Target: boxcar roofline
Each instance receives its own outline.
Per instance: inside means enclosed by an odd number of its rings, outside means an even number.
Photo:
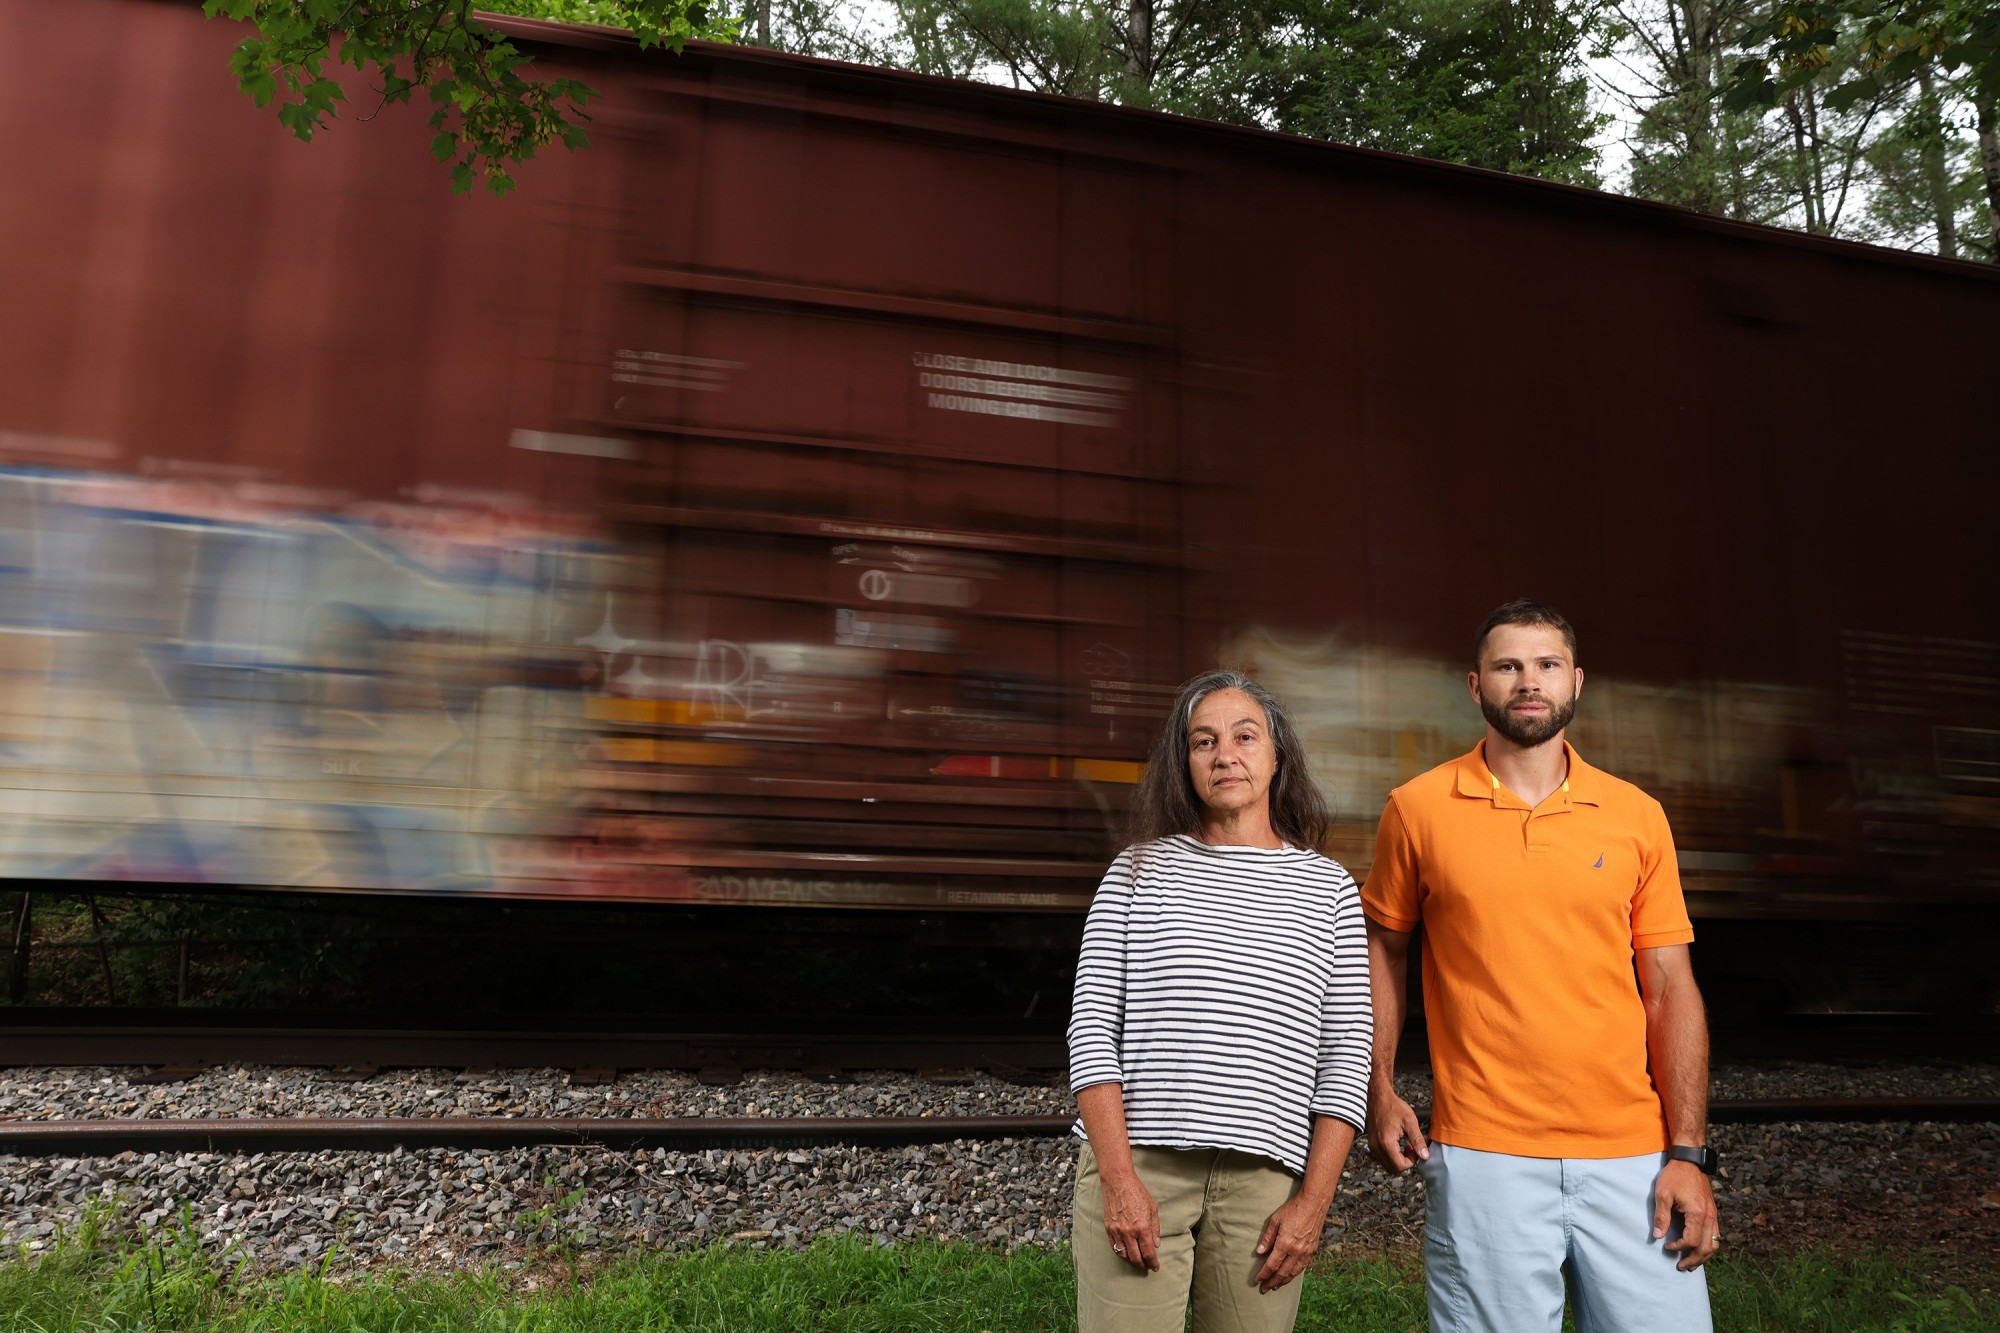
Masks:
[[[1059,132],[1084,119],[1107,132],[1157,141],[1219,140],[1218,150],[1236,154],[1249,151],[1302,163],[1339,163],[1344,169],[1447,190],[1484,190],[1512,196],[1515,202],[1548,209],[1602,216],[1635,228],[1702,232],[1747,243],[1790,247],[1839,259],[1914,268],[1947,278],[2000,282],[2000,265],[1942,257],[1722,218],[1664,203],[1520,175],[1272,131],[977,82],[739,46],[691,40],[682,54],[659,53],[658,59],[720,67],[735,66],[853,88],[891,87],[901,96],[919,95],[934,105],[1022,119],[1034,116]],[[482,13],[481,22],[527,45],[591,51],[626,59],[649,57],[632,37],[620,30]],[[966,138],[990,140],[1007,136],[966,129]],[[814,109],[831,113],[823,102]]]

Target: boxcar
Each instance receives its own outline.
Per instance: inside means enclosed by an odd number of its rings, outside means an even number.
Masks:
[[[1579,624],[1588,678],[1578,748],[1666,802],[1697,914],[1806,921],[1890,912],[1927,923],[1990,910],[2000,892],[2000,569],[1993,357],[2000,279],[1993,269],[1734,224],[1602,193],[1184,119],[737,48],[645,54],[612,34],[508,21],[540,64],[598,88],[588,149],[531,163],[512,198],[451,197],[418,114],[365,101],[308,147],[234,91],[225,60],[236,33],[185,3],[0,0],[0,746],[0,873],[22,877],[811,905],[1073,911],[1084,906],[1175,683],[1216,662],[1249,668],[1294,703],[1338,820],[1331,850],[1363,874],[1386,790],[1469,745],[1480,723],[1463,690],[1471,630],[1491,604],[1525,592],[1556,602]]]

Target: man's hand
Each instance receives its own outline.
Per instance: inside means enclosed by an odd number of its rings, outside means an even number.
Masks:
[[[1268,1256],[1255,1277],[1261,1291],[1267,1293],[1277,1290],[1299,1276],[1319,1248],[1329,1204],[1310,1203],[1302,1191],[1296,1194],[1272,1215],[1256,1248],[1256,1253]]]
[[[1104,1197],[1105,1231],[1114,1253],[1141,1270],[1156,1271],[1160,1268],[1158,1255],[1160,1234],[1159,1212],[1156,1202],[1135,1174],[1109,1176],[1100,1170],[1100,1182]]]
[[[1413,1108],[1395,1092],[1387,1079],[1379,1079],[1371,1093],[1368,1120],[1368,1135],[1372,1156],[1394,1174],[1401,1174],[1420,1160],[1428,1160],[1429,1148]]]
[[[1665,1250],[1682,1253],[1676,1268],[1686,1272],[1697,1269],[1717,1252],[1720,1244],[1719,1221],[1710,1180],[1690,1162],[1675,1160],[1666,1162],[1656,1179],[1653,1239],[1658,1240],[1668,1235],[1672,1214],[1679,1213],[1683,1220],[1682,1235],[1666,1244]]]

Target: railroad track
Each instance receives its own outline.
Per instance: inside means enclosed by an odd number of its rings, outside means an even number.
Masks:
[[[232,1022],[191,1023],[173,1011],[93,1021],[89,1015],[35,1015],[45,1021],[0,1021],[0,1068],[73,1066],[150,1067],[162,1082],[218,1066],[320,1067],[364,1075],[386,1068],[567,1069],[584,1082],[602,1082],[621,1070],[664,1069],[690,1071],[724,1083],[751,1069],[829,1074],[849,1071],[979,1069],[1003,1076],[1058,1074],[1068,1065],[1063,1035],[1053,1030],[778,1032],[633,1030],[580,1030],[553,1022],[524,1024],[521,1030],[361,1023],[338,1027],[245,1015]],[[1715,1027],[1713,1038],[1718,1059],[1879,1059],[1990,1062],[2000,1060],[2000,1022],[1988,1016],[1945,1020],[1926,1016],[1825,1014]],[[1420,1024],[1404,1036],[1401,1052],[1405,1065],[1422,1068],[1428,1055]]]
[[[724,1083],[751,1069],[833,1073],[857,1070],[915,1071],[976,1068],[1004,1075],[1060,1072],[1068,1064],[1063,1036],[1052,1032],[857,1032],[824,1034],[716,1032],[416,1029],[375,1027],[169,1026],[143,1023],[100,1025],[63,1023],[0,1025],[0,1067],[149,1066],[163,1082],[218,1066],[321,1067],[364,1075],[384,1068],[567,1069],[583,1076],[578,1082],[605,1082],[619,1070],[664,1069],[691,1071]]]
[[[450,1148],[499,1150],[535,1146],[591,1146],[625,1150],[794,1148],[837,1144],[886,1147],[958,1141],[1061,1137],[1071,1132],[1072,1116],[1002,1115],[963,1117],[878,1117],[478,1118],[474,1117],[332,1118],[83,1119],[0,1122],[0,1154],[106,1156],[126,1152],[244,1152]],[[2000,1123],[2000,1098],[1876,1098],[1720,1100],[1710,1105],[1710,1121],[1715,1124],[1933,1122]]]

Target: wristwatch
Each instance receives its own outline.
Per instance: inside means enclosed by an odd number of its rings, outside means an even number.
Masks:
[[[1718,1155],[1714,1148],[1707,1146],[1696,1147],[1683,1145],[1673,1145],[1666,1150],[1667,1160],[1687,1161],[1695,1164],[1705,1175],[1714,1176],[1718,1166]]]

